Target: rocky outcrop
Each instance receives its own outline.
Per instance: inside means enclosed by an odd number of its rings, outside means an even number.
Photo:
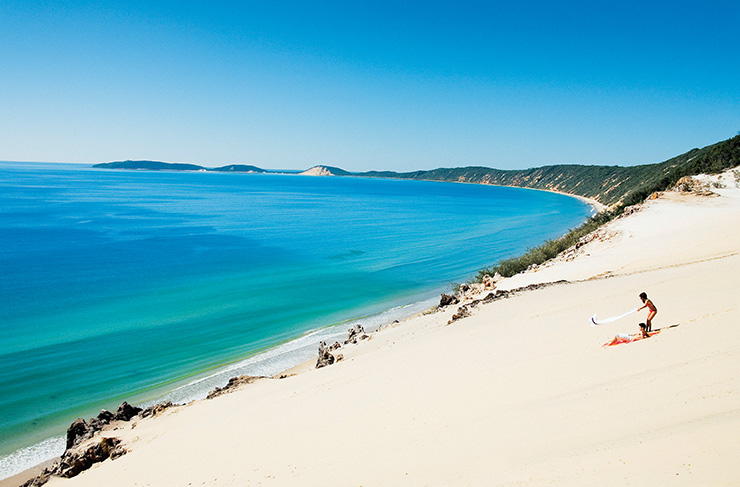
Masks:
[[[243,375],[238,377],[234,377],[230,379],[226,386],[220,388],[218,387],[211,391],[207,394],[207,399],[212,399],[221,395],[232,392],[241,386],[246,384],[250,384],[260,379],[265,378],[264,376],[253,376]]]
[[[41,486],[47,483],[51,476],[57,476],[67,478],[71,478],[90,468],[95,464],[103,461],[109,458],[115,459],[123,455],[127,452],[121,445],[121,439],[115,438],[103,437],[98,441],[79,449],[67,449],[60,459],[53,463],[50,467],[46,468],[36,477],[24,483],[21,487],[36,487]]]
[[[701,193],[709,190],[709,186],[689,176],[684,176],[679,179],[671,190],[678,192],[694,192]]]
[[[129,421],[141,412],[141,408],[132,406],[125,401],[119,407],[115,414],[104,409],[95,417],[88,422],[81,418],[76,419],[70,426],[67,431],[67,438],[66,449],[69,450],[89,439],[93,438],[97,432],[101,431],[104,427],[108,425],[113,421]]]
[[[356,324],[356,325],[348,330],[348,339],[344,343],[345,345],[351,343],[356,344],[359,340],[363,340],[369,338],[369,335],[366,334],[364,328],[360,324]]]
[[[342,354],[335,355],[332,353],[341,348],[343,346],[338,341],[329,346],[325,341],[320,341],[318,349],[318,356],[316,364],[316,369],[331,365],[344,359]],[[348,330],[348,338],[344,341],[344,345],[352,344],[356,344],[361,340],[369,339],[369,336],[360,324],[357,324]]]
[[[459,307],[457,311],[451,318],[448,322],[447,325],[451,324],[456,321],[466,317],[471,316],[469,305],[464,305],[460,307]]]
[[[318,369],[330,365],[334,364],[336,360],[334,356],[331,352],[325,341],[321,341],[319,345],[318,354],[318,358],[315,367]]]
[[[443,308],[454,304],[458,304],[460,302],[458,297],[454,295],[450,295],[443,293],[442,293],[440,298],[440,302],[438,306],[438,308]]]
[[[714,181],[702,180],[702,176],[695,177],[689,176],[684,176],[678,180],[675,186],[670,190],[672,191],[686,193],[690,193],[701,196],[718,196],[718,194],[711,190],[713,188],[720,188],[725,186],[718,180]]]
[[[607,241],[618,235],[618,232],[614,230],[609,226],[604,226],[584,236],[574,245],[563,251],[556,257],[554,261],[571,261],[581,254],[585,251],[584,246],[594,241],[603,242]],[[632,213],[639,211],[641,207],[638,205],[634,205],[626,208]],[[545,267],[545,263],[532,269],[527,270],[535,270],[540,267]]]
[[[570,282],[566,280],[559,280],[550,282],[533,284],[526,286],[509,290],[498,290],[495,292],[490,293],[485,297],[475,303],[476,305],[480,303],[488,303],[502,299],[506,299],[515,295],[525,292],[549,287],[555,285],[567,284]]]
[[[566,284],[570,282],[566,280],[534,284],[510,290],[498,290],[494,292],[490,292],[484,297],[480,299],[476,299],[460,307],[447,323],[449,325],[461,319],[472,315],[472,310],[480,304],[487,304],[501,299],[505,299],[524,292],[543,288],[555,285]]]
[[[70,426],[67,431],[67,436],[66,449],[68,450],[76,446],[86,440],[92,438],[95,432],[83,418],[77,418]]]
[[[496,285],[497,279],[500,280],[501,278],[500,274],[497,273],[498,278],[496,277],[492,277],[488,274],[484,274],[481,284],[483,285],[483,289],[486,290],[491,290],[495,289]]]
[[[66,449],[63,455],[49,467],[44,469],[38,476],[24,483],[22,487],[40,486],[45,484],[51,476],[58,476],[70,478],[89,468],[93,465],[109,458],[115,459],[125,454],[126,450],[122,447],[120,439],[111,437],[99,437],[99,433],[107,426],[116,422],[127,422],[137,416],[144,418],[155,415],[175,405],[171,401],[152,406],[143,410],[124,401],[114,413],[104,409],[95,417],[87,421],[82,418],[76,419],[67,430],[67,436]]]
[[[474,299],[486,291],[490,291],[495,289],[497,280],[503,279],[497,272],[496,277],[492,277],[488,274],[486,274],[482,277],[481,282],[474,283],[469,285],[465,284],[460,285],[457,295],[459,303],[469,299]],[[456,302],[450,304],[458,304]]]
[[[109,458],[115,459],[125,454],[126,450],[121,445],[121,439],[105,437],[85,448],[78,450],[68,450],[61,458],[53,474],[68,478],[74,477],[83,471],[89,469],[93,464],[101,462]]]
[[[130,421],[134,417],[138,415],[143,409],[138,407],[133,406],[126,402],[123,402],[119,407],[114,417],[115,420],[122,421]]]
[[[91,428],[97,431],[101,430],[104,426],[109,425],[111,421],[115,420],[115,415],[111,412],[107,410],[103,409],[96,418],[91,418],[89,423]]]
[[[166,402],[157,404],[149,407],[142,411],[139,415],[141,418],[145,418],[154,416],[170,408],[180,406],[180,404],[174,404],[171,400]]]

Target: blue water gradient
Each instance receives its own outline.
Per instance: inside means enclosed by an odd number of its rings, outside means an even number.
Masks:
[[[113,171],[82,166],[0,162],[0,392],[0,457],[59,434],[77,417],[92,417],[102,408],[113,409],[122,401],[147,402],[220,369],[317,329],[425,299],[474,274],[478,269],[519,253],[582,223],[592,209],[574,198],[538,191],[477,185],[371,179],[237,174]]]

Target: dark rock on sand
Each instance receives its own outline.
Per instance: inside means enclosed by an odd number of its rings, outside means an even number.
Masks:
[[[567,284],[570,282],[566,280],[558,280],[558,281],[534,284],[510,290],[498,290],[494,292],[490,292],[483,298],[474,300],[460,307],[447,323],[448,325],[460,319],[471,316],[471,310],[476,307],[481,303],[485,304],[502,299],[506,299],[523,292],[545,288],[555,285]]]
[[[571,281],[563,280],[542,283],[532,284],[522,287],[513,289],[508,291],[498,290],[494,293],[490,293],[480,301],[484,303],[487,303],[501,299],[506,299],[520,293],[544,288],[556,285],[569,284]]]
[[[142,408],[131,406],[128,402],[123,402],[119,407],[114,417],[115,420],[126,421],[130,421],[133,417],[138,415],[142,410]]]
[[[108,423],[114,419],[115,415],[111,412],[107,410],[104,409],[98,414],[97,419],[99,420]]]
[[[118,458],[127,452],[120,445],[121,441],[116,438],[101,438],[99,442],[90,446],[82,451],[67,451],[62,457],[55,471],[50,473],[63,477],[68,478],[76,476],[81,472],[88,469],[95,464],[103,461],[108,458]]]
[[[102,430],[104,426],[108,425],[109,423],[115,419],[115,415],[111,412],[107,410],[103,409],[96,418],[90,418],[89,425],[92,430],[96,432]]]
[[[348,330],[348,339],[343,344],[347,344],[351,343],[356,344],[358,340],[368,339],[369,337],[365,332],[364,328],[359,324],[358,324]]]
[[[339,361],[343,359],[343,355],[341,353],[335,357],[332,353],[343,346],[338,341],[328,347],[325,341],[321,341],[319,345],[317,362],[316,363],[316,369],[321,368]],[[369,336],[360,324],[357,324],[348,330],[348,338],[344,342],[345,345],[358,343],[358,341],[368,339]]]
[[[242,375],[244,376],[235,377],[231,378],[227,384],[227,385],[221,388],[218,387],[213,390],[207,395],[207,399],[212,399],[221,395],[231,392],[242,385],[246,384],[250,384],[264,377],[260,376],[254,376]]]
[[[67,436],[66,449],[68,450],[78,445],[84,441],[93,437],[95,432],[85,420],[81,418],[77,418],[70,426],[67,431]]]
[[[46,468],[36,477],[24,483],[21,487],[37,487],[46,484],[51,476],[56,476],[70,478],[75,476],[91,467],[95,464],[103,461],[109,458],[115,459],[123,455],[127,452],[121,445],[121,440],[117,438],[101,438],[99,441],[83,449],[69,449],[50,467]]]
[[[466,317],[471,316],[469,305],[464,305],[460,307],[459,307],[457,311],[451,318],[448,322],[448,325],[458,320]]]
[[[140,417],[143,418],[154,416],[172,407],[181,406],[178,404],[174,404],[171,400],[166,402],[157,404],[149,407],[144,410],[140,413]]]
[[[79,446],[91,439],[107,425],[114,421],[129,421],[137,415],[144,417],[152,416],[170,407],[176,406],[171,402],[161,403],[146,409],[133,406],[124,401],[119,407],[115,414],[104,409],[95,417],[90,419],[89,423],[81,418],[76,419],[67,430],[67,437],[66,450],[60,459],[53,463],[51,467],[46,468],[36,477],[24,483],[22,487],[37,487],[45,484],[51,476],[72,477],[89,468],[96,463],[101,462],[108,458],[115,459],[126,453],[125,449],[120,445],[121,441],[116,438],[101,438],[96,442],[83,449]]]
[[[440,302],[438,307],[441,308],[454,304],[458,304],[459,303],[459,299],[457,296],[453,295],[448,295],[444,293],[441,294]]]
[[[318,357],[316,365],[316,369],[324,367],[328,365],[332,365],[335,361],[335,359],[325,341],[321,341],[319,345],[318,353]]]
[[[70,426],[67,431],[67,438],[66,449],[70,450],[86,440],[93,438],[95,434],[113,421],[130,421],[132,418],[140,413],[142,409],[131,405],[124,401],[119,407],[115,414],[106,410],[102,410],[97,417],[90,419],[89,423],[81,418],[76,419]]]

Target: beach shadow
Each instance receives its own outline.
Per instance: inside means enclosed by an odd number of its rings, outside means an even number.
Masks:
[[[674,323],[674,324],[663,326],[665,327],[658,328],[653,331],[660,331],[672,328],[678,327],[681,324],[677,323]]]

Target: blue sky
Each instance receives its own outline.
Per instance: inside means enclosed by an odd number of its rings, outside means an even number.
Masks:
[[[215,166],[239,163],[271,168],[306,168],[319,163],[355,170],[409,170],[474,165],[511,169],[564,163],[626,165],[659,162],[686,151],[732,137],[740,131],[740,3],[735,1],[669,2],[596,1],[418,2],[286,2],[282,1],[174,2],[36,2],[0,0],[0,160],[78,162],[147,159]]]

